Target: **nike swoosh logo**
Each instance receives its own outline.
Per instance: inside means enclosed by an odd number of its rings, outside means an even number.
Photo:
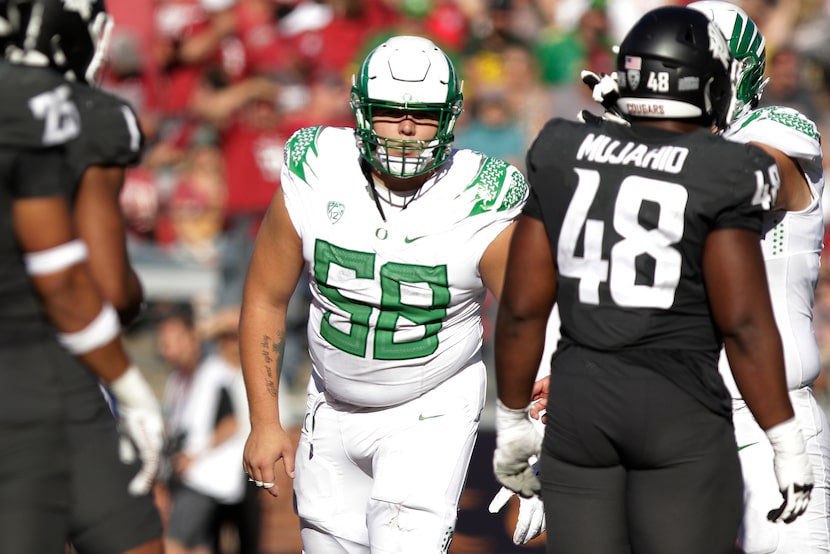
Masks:
[[[408,236],[404,238],[405,243],[409,244],[418,240],[425,237],[427,235],[422,235],[424,236],[418,236],[410,238]]]
[[[754,442],[741,446],[739,446],[737,450],[740,452],[740,451],[753,445],[758,444],[758,442]]]
[[[425,416],[423,414],[419,414],[419,421],[423,421],[437,418],[442,417],[446,414],[439,414],[435,415]]]

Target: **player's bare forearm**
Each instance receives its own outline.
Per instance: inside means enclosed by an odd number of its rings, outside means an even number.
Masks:
[[[268,424],[279,423],[278,399],[280,374],[283,356],[285,336],[285,313],[272,306],[249,302],[249,298],[244,301],[240,318],[240,354],[242,369],[250,411],[250,417],[252,425],[262,422]]]
[[[284,349],[284,333],[278,333],[273,337],[267,334],[263,335],[260,345],[261,349],[261,359],[264,385],[270,396],[277,399],[279,376],[281,372]]]
[[[521,215],[513,234],[495,331],[495,356],[498,392],[500,400],[509,408],[523,408],[530,403],[535,379],[542,355],[548,318],[555,301],[557,292],[556,275],[547,234],[542,221]]]
[[[759,425],[765,429],[792,417],[793,411],[788,397],[784,370],[783,347],[773,315],[761,250],[757,235],[749,230],[725,229],[709,233],[704,254],[704,273],[713,319],[724,337],[724,344],[731,369],[737,385]]]
[[[513,408],[522,408],[530,403],[536,373],[541,355],[544,336],[545,321],[521,321],[510,315],[508,308],[501,306],[497,320],[495,344],[496,377],[499,398],[507,406]]]
[[[740,392],[761,428],[766,429],[793,417],[793,410],[787,392],[786,378],[783,369],[783,355],[780,342],[776,340],[777,336],[777,328],[748,331],[744,336],[725,337],[725,348],[732,372]]]

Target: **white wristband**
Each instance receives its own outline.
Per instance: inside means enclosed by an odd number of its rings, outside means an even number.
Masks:
[[[99,313],[89,324],[79,331],[71,332],[62,332],[57,334],[59,342],[72,353],[76,355],[81,355],[106,345],[118,336],[120,332],[120,325],[117,313],[110,303],[104,303]]]
[[[48,249],[35,252],[29,252],[24,255],[24,261],[27,273],[31,275],[43,275],[57,272],[87,259],[87,248],[84,242],[80,239],[75,239]]]

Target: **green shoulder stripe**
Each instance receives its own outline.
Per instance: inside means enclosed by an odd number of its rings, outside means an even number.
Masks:
[[[768,119],[795,130],[807,136],[816,141],[820,141],[820,133],[815,123],[808,119],[798,112],[791,110],[783,110],[778,106],[768,106],[753,110],[750,115],[740,122],[740,128],[746,127],[753,121],[757,119]]]
[[[293,134],[286,144],[284,152],[284,162],[289,171],[295,174],[306,182],[305,172],[308,167],[307,158],[309,152],[317,153],[317,148],[316,141],[317,137],[324,127],[322,126],[314,126],[300,129]]]
[[[508,176],[509,164],[499,159],[487,157],[478,174],[466,190],[475,189],[476,195],[476,201],[469,215],[473,216],[488,211],[503,211],[513,208],[525,199],[528,189],[528,184],[524,176],[519,171],[510,171]]]

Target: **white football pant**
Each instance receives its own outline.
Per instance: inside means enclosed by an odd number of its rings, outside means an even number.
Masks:
[[[310,383],[307,410],[296,456],[295,496],[305,554],[347,553],[352,554],[429,554],[446,552],[453,535],[459,503],[475,441],[486,390],[486,374],[483,362],[477,362],[415,400],[390,408],[362,408],[341,404],[319,392],[314,383]]]

